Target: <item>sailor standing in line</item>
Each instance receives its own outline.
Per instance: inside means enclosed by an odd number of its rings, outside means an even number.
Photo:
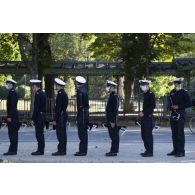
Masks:
[[[59,156],[66,155],[67,143],[67,138],[66,125],[68,116],[67,113],[68,100],[68,96],[64,90],[65,82],[58,78],[55,78],[54,80],[57,91],[58,91],[56,99],[55,112],[55,116],[53,124],[54,125],[56,126],[56,135],[59,143],[57,148],[57,152],[51,154],[54,156]]]
[[[173,83],[175,87],[170,93],[170,95],[168,99],[168,109],[171,113],[170,121],[172,133],[173,149],[173,151],[167,154],[168,156],[183,157],[185,156],[185,137],[184,130],[185,122],[185,118],[186,112],[185,114],[185,109],[191,107],[192,105],[191,99],[187,91],[183,89],[182,88],[182,83],[184,79],[182,78],[176,78],[173,82]]]
[[[11,79],[7,79],[6,82],[6,87],[9,91],[9,93],[7,99],[7,118],[8,130],[8,134],[10,142],[10,146],[9,147],[8,152],[4,153],[4,155],[15,155],[17,154],[18,144],[18,132],[19,128],[18,113],[17,106],[18,100],[18,96],[16,91],[15,88],[14,88],[17,83],[15,80]]]
[[[86,81],[86,79],[80,76],[77,76],[76,79],[76,86],[77,90],[76,94],[77,100],[77,120],[78,136],[80,140],[79,149],[80,150],[73,155],[78,156],[85,156],[87,155],[88,145],[88,134],[87,129],[88,131],[89,115],[89,102],[88,93],[85,85]]]
[[[45,144],[44,131],[46,108],[46,94],[42,91],[41,86],[41,80],[30,80],[31,87],[32,89],[35,93],[34,108],[32,118],[33,121],[35,126],[35,134],[38,144],[38,146],[37,151],[31,153],[31,155],[44,155]]]
[[[110,81],[108,80],[106,84],[106,90],[109,94],[110,93],[107,103],[106,110],[106,116],[108,129],[109,135],[112,141],[111,146],[110,152],[109,152],[105,154],[107,157],[116,156],[119,151],[119,130],[117,125],[117,121],[119,105],[119,97],[116,91],[117,84],[112,81]]]
[[[149,85],[151,82],[152,81],[144,80],[140,80],[139,83],[140,83],[140,87],[143,92],[143,109],[139,114],[139,116],[141,120],[141,136],[144,143],[145,151],[146,152],[139,154],[143,157],[152,157],[153,155],[153,133],[152,135],[153,127],[153,112],[156,106],[155,96],[153,92],[150,89]]]

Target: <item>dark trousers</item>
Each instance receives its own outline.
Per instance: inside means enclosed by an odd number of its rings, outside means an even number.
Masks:
[[[42,152],[44,152],[45,146],[44,130],[45,116],[45,114],[41,114],[42,113],[38,114],[38,115],[35,121],[34,120],[35,129],[35,133],[36,139],[38,143],[38,147],[37,151]]]
[[[58,151],[59,152],[66,153],[67,141],[66,122],[67,124],[67,113],[63,113],[60,117],[56,122],[56,134],[58,141],[59,142],[57,147]]]
[[[77,114],[77,124],[78,132],[78,136],[80,140],[79,147],[79,152],[83,153],[87,153],[88,147],[88,131],[87,133],[89,118],[89,113],[88,109],[81,109],[83,110],[79,110]]]
[[[185,148],[185,139],[184,130],[185,120],[186,119],[182,118],[177,121],[175,121],[171,119],[170,121],[172,133],[173,148],[176,153],[184,153],[185,151],[184,146]]]
[[[19,123],[18,119],[12,119],[14,118],[10,119],[13,121],[9,122],[8,123],[8,134],[10,142],[10,145],[8,151],[11,152],[17,152],[18,146],[18,137]]]
[[[119,130],[116,122],[115,121],[115,126],[116,127],[112,128],[110,123],[109,121],[107,122],[108,128],[109,136],[111,140],[111,147],[110,152],[117,153],[119,152]]]
[[[145,116],[147,117],[142,117],[141,122],[141,136],[144,143],[144,146],[146,150],[146,152],[154,154],[153,153],[153,133],[152,135],[153,127],[153,121],[151,116]]]

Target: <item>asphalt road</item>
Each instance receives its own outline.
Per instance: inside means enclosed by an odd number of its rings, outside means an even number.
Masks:
[[[119,153],[117,157],[105,157],[105,153],[109,151],[110,145],[110,141],[107,130],[102,128],[99,128],[89,132],[89,146],[88,155],[84,157],[76,157],[72,155],[78,150],[79,139],[78,141],[77,131],[76,127],[69,127],[67,133],[68,137],[67,150],[67,155],[65,156],[55,157],[51,156],[51,153],[56,151],[57,143],[56,135],[54,130],[45,130],[45,141],[46,139],[45,156],[31,156],[30,153],[36,150],[36,142],[34,133],[34,129],[29,127],[24,129],[20,129],[19,134],[19,138],[18,155],[14,156],[3,156],[2,154],[7,151],[9,144],[7,132],[7,128],[0,129],[0,158],[4,160],[4,162],[12,162],[45,163],[63,163],[67,162],[80,163],[145,163],[178,163],[195,162],[195,135],[191,133],[188,129],[185,130],[186,136],[186,156],[181,158],[172,157],[166,156],[166,153],[170,152],[172,149],[171,133],[170,128],[165,127],[158,130],[154,130],[153,134],[154,136],[154,157],[143,158],[139,154],[144,151],[143,143],[141,139],[140,130],[138,127],[131,127],[133,126],[127,128],[125,134],[120,137],[120,149]]]

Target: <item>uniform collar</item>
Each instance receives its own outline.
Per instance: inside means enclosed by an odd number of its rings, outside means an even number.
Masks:
[[[15,90],[16,89],[12,88],[9,90],[10,92]]]
[[[82,89],[86,87],[83,85],[82,85],[78,87],[78,89]]]
[[[110,94],[110,95],[114,95],[116,92],[117,91],[112,91]]]
[[[58,89],[58,94],[63,92],[65,90],[61,89],[59,91]]]
[[[36,93],[36,94],[40,94],[39,93],[41,90],[42,89],[38,89]]]
[[[150,89],[146,92],[143,93],[146,94],[147,94],[151,92]]]
[[[171,91],[175,93],[182,91],[183,88],[179,90],[176,90],[175,88]]]

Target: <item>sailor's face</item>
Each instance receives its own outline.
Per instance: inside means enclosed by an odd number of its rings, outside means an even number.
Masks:
[[[13,84],[8,82],[7,84],[6,82],[6,88],[9,90],[13,88]]]
[[[57,85],[55,85],[55,88],[58,92],[61,88],[61,86]]]
[[[81,87],[83,85],[77,82],[75,83],[76,89],[77,89]]]
[[[176,90],[180,90],[182,87],[181,83],[174,83],[174,86]]]
[[[148,91],[149,87],[148,85],[141,85],[140,87],[143,92],[144,92]]]
[[[106,86],[105,89],[107,93],[109,93],[111,88],[109,87],[111,86]]]
[[[38,87],[36,85],[32,85],[31,88],[33,92],[36,92]]]

